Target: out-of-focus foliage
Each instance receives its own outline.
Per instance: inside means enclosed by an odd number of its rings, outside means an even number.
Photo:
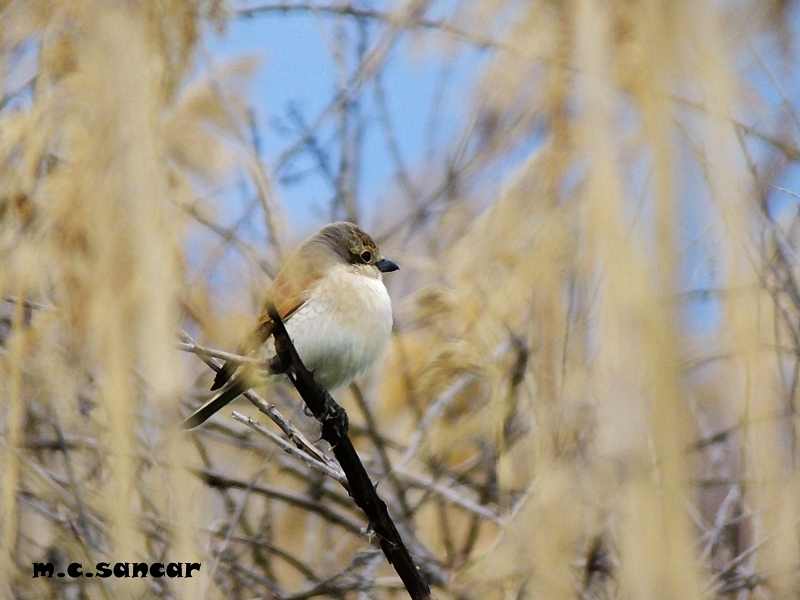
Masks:
[[[396,309],[396,327],[387,355],[366,379],[337,395],[351,415],[353,437],[437,598],[786,598],[798,595],[800,303],[798,276],[796,9],[794,3],[648,0],[435,3],[415,0],[373,6],[366,3],[107,2],[22,0],[0,3],[3,74],[0,131],[0,584],[8,597],[403,598],[400,583],[364,528],[364,519],[338,483],[225,415],[192,433],[180,431],[180,417],[206,396],[211,371],[176,346],[183,328],[205,346],[232,351],[250,326],[266,285],[297,236],[286,230],[281,191],[291,183],[286,166],[303,160],[332,190],[328,215],[359,220],[371,198],[362,198],[358,174],[371,167],[363,132],[377,126],[395,168],[376,222],[364,224],[403,270],[386,278]],[[293,19],[316,19],[331,53],[336,85],[327,108],[309,119],[290,111],[295,127],[279,157],[264,157],[247,86],[255,64],[249,57],[221,67],[205,56],[204,35],[222,35],[232,19]],[[468,51],[481,50],[469,89],[460,89],[462,120],[444,145],[407,163],[399,150],[384,80],[407,37],[417,52],[446,64]],[[100,562],[202,562],[193,579],[32,579],[32,562],[83,563],[85,571]],[[319,436],[291,390],[277,385],[262,391],[310,440]],[[259,416],[244,402],[236,410]]]

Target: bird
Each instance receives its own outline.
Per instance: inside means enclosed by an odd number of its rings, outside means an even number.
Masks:
[[[382,255],[374,239],[354,223],[341,221],[325,225],[289,256],[267,291],[265,306],[252,333],[239,348],[239,355],[258,355],[265,362],[275,356],[273,333],[274,324],[265,307],[271,304],[275,306],[303,363],[313,374],[315,381],[330,391],[348,384],[368,370],[388,342],[393,323],[391,301],[383,280],[383,274],[399,270],[399,265]],[[253,366],[228,360],[216,374],[210,390],[221,390],[184,420],[183,429],[192,429],[200,425],[238,396],[259,383],[260,379]]]

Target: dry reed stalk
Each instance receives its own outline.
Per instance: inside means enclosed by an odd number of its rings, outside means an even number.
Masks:
[[[46,583],[31,580],[30,565],[51,556],[83,563],[136,561],[163,556],[191,562],[197,560],[191,493],[197,482],[167,491],[163,481],[181,481],[188,442],[166,428],[152,439],[159,473],[148,486],[142,459],[142,421],[161,423],[176,419],[175,401],[185,390],[184,367],[173,346],[180,290],[182,230],[167,199],[170,192],[167,146],[160,130],[165,107],[171,103],[195,38],[197,6],[182,2],[162,3],[157,11],[135,6],[44,2],[6,6],[3,15],[9,49],[28,40],[41,43],[36,86],[27,106],[6,113],[3,125],[4,212],[3,233],[7,260],[2,285],[22,298],[30,295],[48,298],[58,309],[47,320],[35,314],[27,328],[14,319],[12,341],[27,335],[27,355],[9,354],[7,367],[13,376],[7,425],[9,468],[4,484],[4,557],[4,583],[14,589],[42,590]],[[41,458],[40,477],[68,493],[60,500],[47,490],[33,492],[43,507],[65,501],[77,514],[39,540],[40,548],[16,537],[13,522],[21,522],[22,537],[36,517],[14,492],[18,489],[36,490],[36,475],[21,445],[20,425],[26,434],[77,431],[99,443],[94,451],[72,451]],[[123,593],[116,583],[79,581],[68,585],[97,593],[128,594],[158,589],[157,583],[134,582]],[[148,520],[156,515],[170,519],[169,536],[154,538]],[[182,597],[197,597],[188,584],[175,592]],[[74,536],[58,532],[70,523]],[[67,466],[65,483],[59,474]]]

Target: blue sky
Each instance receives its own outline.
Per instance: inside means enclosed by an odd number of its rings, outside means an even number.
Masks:
[[[269,166],[291,140],[279,133],[278,121],[286,126],[290,105],[309,124],[326,108],[335,91],[334,64],[322,33],[332,36],[334,19],[307,13],[274,13],[246,19],[233,18],[224,36],[207,35],[206,49],[218,61],[226,61],[248,54],[260,57],[260,63],[250,88],[250,96],[256,110],[265,163]],[[480,51],[460,53],[456,62],[445,64],[440,53],[423,54],[409,47],[409,39],[420,39],[403,36],[391,52],[382,82],[400,153],[412,174],[425,162],[426,138],[430,110],[441,76],[446,72],[448,81],[436,143],[444,143],[460,125],[465,113],[465,102],[469,95],[469,84],[480,60]],[[381,131],[374,91],[371,85],[363,98],[362,110],[367,116],[367,128],[363,141],[363,167],[359,177],[360,204],[367,226],[373,221],[374,212],[391,189],[395,169]],[[307,232],[329,219],[326,209],[334,192],[329,184],[318,176],[310,176],[292,184],[279,186],[293,231]],[[291,172],[300,173],[314,166],[308,156],[293,160]],[[322,143],[334,136],[333,123],[320,129]],[[369,28],[372,43],[383,25],[372,23]],[[291,170],[285,169],[276,175],[285,176]],[[356,27],[347,27],[352,34]]]
[[[259,56],[260,62],[248,94],[255,109],[265,164],[272,167],[275,159],[294,138],[280,134],[278,123],[286,124],[290,105],[307,124],[313,122],[333,98],[335,68],[325,39],[332,40],[336,18],[309,13],[274,13],[231,19],[225,35],[206,35],[206,52],[220,63],[246,55]],[[440,158],[453,133],[463,128],[472,95],[471,86],[488,53],[459,44],[449,56],[434,45],[429,53],[420,48],[430,39],[424,30],[411,35],[404,34],[390,53],[383,80],[389,112],[401,154],[411,174],[424,171],[432,157]],[[362,112],[368,116],[363,143],[363,165],[359,180],[359,202],[366,227],[374,224],[377,210],[394,194],[394,166],[381,131],[374,91],[371,85],[363,96]],[[335,190],[316,173],[277,187],[294,239],[310,232],[331,218],[327,210]],[[785,99],[796,105],[796,92],[792,87],[796,77],[781,78],[781,72],[789,63],[780,64],[775,44],[767,40],[753,49],[757,54],[744,58],[740,66],[765,102],[776,107]],[[705,193],[702,174],[691,160],[680,161],[681,178],[676,189],[682,200],[681,238],[687,246],[701,234],[708,223],[716,217],[701,200]],[[685,258],[683,286],[685,290],[714,287],[716,277],[711,240],[691,245]],[[718,324],[718,300],[712,296],[694,296],[687,304],[688,327],[708,330]],[[769,207],[774,216],[797,210],[798,201],[791,192],[798,189],[798,170],[791,167],[778,183],[790,193],[774,190]],[[442,101],[440,128],[431,148],[427,146],[427,134],[431,107],[443,77],[447,78]],[[278,180],[288,175],[313,171],[314,163],[305,153],[276,175]],[[385,26],[371,21],[368,27],[370,46]],[[320,129],[320,143],[325,144],[336,132],[330,123]],[[508,160],[509,169],[533,148],[526,146]],[[258,223],[251,233],[255,243],[264,238]],[[757,157],[763,156],[764,145],[749,141]],[[224,196],[223,201],[242,202],[241,192]],[[357,30],[352,19],[344,19],[351,37]],[[441,2],[438,12],[446,12],[454,3]],[[770,69],[769,77],[755,57],[761,57]],[[355,60],[351,60],[349,74],[353,72]],[[753,123],[768,128],[770,123]]]

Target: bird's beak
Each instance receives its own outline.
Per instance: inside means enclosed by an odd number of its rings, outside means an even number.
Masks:
[[[383,258],[375,263],[375,265],[380,272],[386,273],[399,270],[399,266],[391,260],[384,258]]]

